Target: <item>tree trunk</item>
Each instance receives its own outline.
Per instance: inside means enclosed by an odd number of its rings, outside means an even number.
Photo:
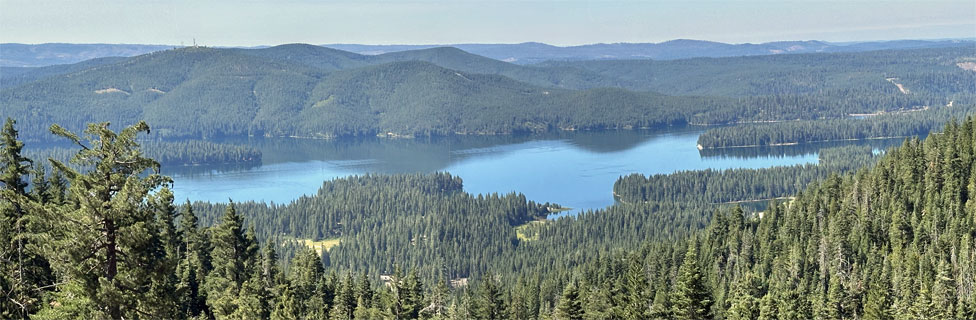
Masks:
[[[114,284],[114,279],[117,274],[117,250],[116,235],[117,231],[113,220],[107,219],[105,222],[106,250],[105,275],[109,283]],[[108,307],[109,316],[113,319],[122,319],[121,309],[118,301],[110,301]]]

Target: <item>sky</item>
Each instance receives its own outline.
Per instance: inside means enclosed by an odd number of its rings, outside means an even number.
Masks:
[[[93,43],[192,44],[215,46],[252,46],[290,43],[427,44],[542,42],[557,45],[628,42],[660,42],[675,39],[693,39],[735,43],[753,43],[788,40],[821,40],[837,42],[912,39],[976,38],[976,0],[912,0],[881,1],[863,0],[829,1],[797,0],[763,0],[687,1],[663,0],[588,1],[451,0],[401,1],[345,0],[194,0],[0,0],[0,42],[31,43]]]

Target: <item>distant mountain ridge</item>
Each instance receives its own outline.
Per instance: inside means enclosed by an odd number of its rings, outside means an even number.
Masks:
[[[0,90],[0,113],[17,118],[23,137],[29,140],[45,139],[47,125],[56,122],[72,130],[81,130],[86,122],[107,121],[118,124],[130,124],[142,118],[153,125],[153,133],[163,137],[205,137],[251,135],[317,137],[380,135],[403,136],[442,134],[498,134],[584,128],[640,127],[681,121],[681,117],[667,111],[686,99],[673,99],[655,94],[613,89],[575,91],[531,85],[500,75],[475,73],[445,68],[424,60],[446,60],[446,64],[468,65],[470,69],[490,70],[494,67],[464,61],[492,60],[469,55],[454,49],[442,50],[448,55],[421,50],[405,57],[360,56],[331,49],[306,45],[287,45],[282,47],[256,50],[222,49],[191,47],[152,53],[105,64],[78,66],[56,66],[65,72]],[[607,107],[622,111],[618,113],[601,112]],[[499,62],[514,70],[524,67]]]
[[[170,45],[120,44],[80,44],[58,43],[34,44],[0,43],[0,67],[39,67],[62,64],[70,64],[97,58],[112,57],[129,57],[162,50],[171,49],[176,46]]]
[[[920,40],[906,40],[836,43],[812,40],[804,41],[783,41],[754,44],[750,43],[735,44],[698,40],[678,39],[659,43],[605,43],[564,47],[535,42],[512,44],[454,44],[432,45],[374,45],[352,44],[326,44],[320,46],[367,55],[377,55],[395,52],[442,47],[454,47],[476,55],[518,64],[531,64],[548,61],[643,59],[668,60],[701,57],[725,57],[798,53],[829,52],[854,52],[889,49],[933,48],[959,45],[963,43],[976,43],[976,39]],[[0,67],[37,67],[60,64],[68,64],[101,57],[127,57],[179,47],[175,45],[108,44],[67,44],[63,43],[35,44],[0,43]],[[266,45],[245,49],[267,48]]]
[[[413,136],[522,133],[558,130],[593,130],[681,124],[724,124],[742,121],[768,121],[846,117],[850,113],[907,110],[916,106],[945,105],[948,98],[963,104],[971,98],[974,73],[956,66],[958,62],[976,59],[976,52],[965,46],[938,49],[888,50],[857,53],[808,54],[690,59],[665,61],[649,60],[564,61],[526,66],[495,60],[448,47],[415,50],[370,56],[307,44],[292,44],[260,49],[178,48],[127,58],[105,58],[74,64],[25,69],[1,68],[0,114],[15,117],[25,140],[50,139],[47,127],[54,122],[78,132],[89,122],[109,121],[123,125],[146,119],[159,137],[188,138],[253,135],[330,138],[344,136]],[[902,93],[888,79],[895,78],[913,94]]]
[[[699,40],[677,39],[659,43],[606,43],[561,47],[535,42],[515,44],[460,44],[438,45],[370,45],[348,44],[326,44],[322,46],[364,54],[378,54],[443,46],[454,47],[475,54],[498,60],[519,64],[531,64],[548,61],[605,60],[642,59],[669,60],[702,57],[728,57],[796,53],[837,52],[857,52],[874,50],[932,48],[955,46],[965,43],[976,44],[975,39],[953,40],[903,40],[845,43],[841,44],[815,40],[803,41],[782,41],[754,44],[750,43],[734,44]]]

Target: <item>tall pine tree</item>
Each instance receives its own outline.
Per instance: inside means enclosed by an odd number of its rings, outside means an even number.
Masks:
[[[149,133],[149,128],[144,121],[115,133],[109,129],[107,123],[89,125],[85,132],[89,137],[85,144],[78,136],[56,125],[51,126],[51,132],[66,138],[81,148],[71,162],[90,170],[78,171],[58,161],[51,161],[55,167],[66,174],[70,182],[69,197],[77,202],[77,206],[59,207],[54,214],[60,224],[56,244],[57,268],[66,278],[51,308],[79,303],[86,306],[82,314],[66,315],[75,317],[120,319],[146,316],[151,310],[141,309],[150,299],[152,285],[161,281],[150,267],[164,262],[163,250],[156,226],[154,212],[147,202],[148,194],[170,180],[158,174],[160,164],[143,156],[136,141],[138,134],[142,132]]]
[[[704,281],[704,278],[698,263],[696,251],[694,244],[692,243],[685,255],[684,260],[679,270],[676,286],[672,298],[672,307],[675,318],[680,319],[707,319],[711,318],[712,297]]]

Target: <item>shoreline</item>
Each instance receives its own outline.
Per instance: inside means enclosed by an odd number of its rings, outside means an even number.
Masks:
[[[800,145],[805,144],[820,143],[831,142],[854,141],[879,140],[902,138],[907,138],[913,136],[886,136],[882,137],[859,138],[839,139],[834,139],[810,141],[798,142],[778,143],[772,144],[750,145],[721,146],[715,147],[705,147],[698,143],[699,150],[711,150],[722,149],[745,148],[767,147],[786,146]]]

